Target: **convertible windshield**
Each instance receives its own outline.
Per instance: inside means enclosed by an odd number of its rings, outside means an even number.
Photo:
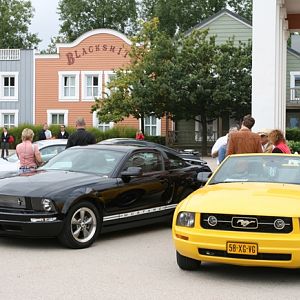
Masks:
[[[296,156],[272,155],[255,155],[253,156],[233,156],[228,158],[219,169],[215,175],[210,180],[209,184],[225,183],[232,182],[268,182],[279,183],[300,184],[300,157]]]
[[[90,149],[83,147],[75,149],[69,149],[60,153],[48,162],[48,163],[39,169],[46,170],[61,170],[75,172],[80,172],[93,173],[101,175],[110,175],[116,167],[124,155],[125,154],[121,152],[103,149]]]

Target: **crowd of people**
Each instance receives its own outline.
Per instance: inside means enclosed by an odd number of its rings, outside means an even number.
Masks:
[[[226,135],[218,138],[212,148],[211,155],[217,159],[217,164],[221,163],[227,155],[249,153],[291,153],[282,131],[278,129],[269,130],[263,129],[256,133],[251,132],[256,120],[250,115],[246,115],[243,119],[240,130],[238,125],[231,127]],[[26,172],[36,168],[43,163],[37,145],[32,144],[34,134],[31,129],[25,128],[22,132],[22,142],[16,146],[16,152],[20,160],[20,172]],[[78,118],[76,121],[76,131],[70,135],[66,130],[65,125],[60,125],[60,131],[57,137],[59,139],[68,139],[66,148],[77,146],[82,146],[96,143],[96,137],[85,129],[86,125],[84,118]],[[9,155],[9,145],[12,136],[9,134],[8,129],[4,126],[1,138],[1,157],[5,159]],[[44,123],[42,129],[39,134],[39,140],[53,139],[52,133],[49,129],[47,123]],[[144,138],[142,131],[138,131],[136,134],[136,140],[143,140]]]
[[[282,131],[278,129],[269,130],[267,129],[263,129],[256,133],[252,132],[252,129],[255,123],[255,119],[250,115],[246,115],[243,119],[240,129],[238,131],[238,126],[231,127],[226,135],[219,138],[215,143],[212,148],[211,155],[217,158],[217,164],[220,164],[227,155],[249,153],[285,153],[290,154],[291,152],[286,142],[284,135]]]

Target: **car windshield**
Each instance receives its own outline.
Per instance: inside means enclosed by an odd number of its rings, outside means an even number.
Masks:
[[[209,182],[209,185],[219,183],[242,182],[268,182],[277,183],[300,184],[300,157],[296,156],[268,155],[257,155],[253,156],[231,156],[224,162],[213,176]]]
[[[39,169],[44,170],[61,170],[75,172],[79,172],[92,173],[100,175],[105,175],[109,176],[117,166],[124,155],[124,153],[116,151],[105,149],[94,149],[82,147],[80,148],[72,149],[68,149],[60,153],[48,162],[48,163]]]

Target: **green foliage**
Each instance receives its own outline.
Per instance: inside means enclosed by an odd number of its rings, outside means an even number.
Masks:
[[[135,0],[117,0],[113,1],[99,0],[89,1],[91,0],[60,0],[58,7],[61,22],[60,29],[60,33],[65,37],[67,42],[71,42],[84,33],[93,29],[104,28],[114,29],[127,34],[133,30],[136,24],[137,16],[137,8]]]
[[[132,116],[138,119],[148,115],[154,115],[158,118],[162,118],[168,111],[170,118],[176,120],[200,120],[202,127],[202,133],[203,149],[206,149],[207,121],[225,115],[237,118],[241,117],[250,111],[251,91],[251,43],[235,45],[234,40],[228,40],[225,44],[217,45],[214,36],[209,36],[207,31],[196,30],[187,36],[179,36],[176,40],[158,30],[158,20],[154,19],[144,24],[143,29],[135,39],[130,52],[131,62],[127,69],[117,71],[115,78],[111,81],[109,86],[111,93],[106,99],[97,99],[92,107],[92,111],[96,111],[100,122],[121,121],[126,117]]]
[[[288,141],[288,145],[291,150],[292,153],[298,152],[300,155],[300,141],[296,141],[290,140],[292,141]]]
[[[253,0],[228,0],[227,2],[228,4],[236,13],[250,21],[252,20],[252,16]]]
[[[97,142],[106,139],[111,138],[124,137],[131,138],[135,138],[136,129],[128,127],[122,126],[116,126],[104,132],[96,128],[90,127],[86,130],[90,132],[95,136]],[[12,128],[8,130],[10,134],[14,136],[15,142],[11,146],[11,148],[15,148],[16,145],[22,142],[21,137],[23,129],[28,128],[32,129],[34,133],[34,141],[39,140],[39,134],[42,129],[42,125],[21,124],[20,126]],[[51,130],[53,138],[57,137],[60,130],[60,125],[52,125],[48,127]],[[76,127],[66,127],[66,131],[70,134],[76,131]],[[159,140],[165,137],[151,137],[151,138]]]
[[[37,36],[37,34],[33,34],[29,32],[29,26],[33,17],[34,9],[32,8],[31,1],[23,0],[0,0],[0,14],[1,18],[0,35],[0,48],[22,48],[20,49],[28,48],[32,48],[38,44],[41,40]]]
[[[228,6],[235,12],[248,20],[252,20],[252,0],[174,0],[170,1],[160,0],[145,0],[141,2],[141,15],[142,19],[148,21],[155,17],[159,18],[159,30],[164,32],[172,36],[179,32],[185,32],[205,19],[220,11]]]
[[[164,32],[173,37],[177,32],[182,32],[186,31],[200,22],[206,18],[216,13],[222,9],[226,7],[227,0],[192,0],[194,1],[186,0],[174,0],[170,1],[160,0],[145,0],[141,2],[142,19],[149,21],[155,17],[159,18],[159,30]]]
[[[286,131],[286,139],[289,141],[293,141],[300,142],[300,129],[298,128],[287,128]]]
[[[175,57],[177,49],[175,41],[163,33],[158,31],[158,19],[153,19],[152,21],[144,24],[141,31],[133,40],[133,44],[130,51],[131,65],[126,69],[121,69],[116,72],[116,77],[109,83],[110,95],[103,99],[96,99],[95,103],[92,107],[92,111],[97,111],[97,116],[101,122],[107,122],[111,121],[116,122],[122,121],[126,117],[132,116],[137,119],[142,119],[147,115],[154,115],[158,118],[163,117],[168,109],[168,105],[172,100],[175,91],[171,89],[170,83],[172,79],[169,75],[169,71],[173,66],[173,57]]]

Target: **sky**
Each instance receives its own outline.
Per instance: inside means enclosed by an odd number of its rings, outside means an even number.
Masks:
[[[46,49],[49,44],[50,44],[50,40],[52,36],[57,36],[59,29],[59,22],[58,18],[59,18],[58,14],[56,13],[59,0],[31,0],[32,6],[34,7],[35,11],[30,28],[29,29],[31,33],[37,33],[39,38],[43,41],[38,45],[39,50]]]

